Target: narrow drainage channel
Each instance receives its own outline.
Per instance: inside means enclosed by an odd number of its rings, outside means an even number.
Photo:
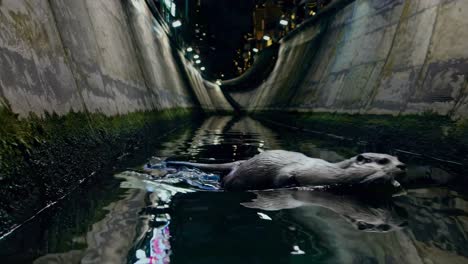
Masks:
[[[317,191],[296,190],[232,193],[219,190],[218,175],[185,168],[175,171],[164,166],[164,158],[201,162],[220,163],[249,158],[262,151],[272,149],[292,150],[333,162],[358,154],[364,146],[335,137],[326,138],[258,121],[248,117],[214,116],[206,119],[200,126],[174,132],[170,140],[164,141],[152,152],[153,159],[141,160],[141,166],[117,172],[114,177],[93,178],[68,197],[21,228],[1,243],[1,257],[8,263],[181,263],[301,263],[384,262],[407,263],[415,259],[429,259],[437,257],[439,261],[454,259],[468,260],[467,232],[468,200],[464,194],[438,184],[406,185],[406,194],[386,199],[360,198]],[[409,169],[407,177],[413,181],[432,179],[435,184],[456,177],[433,160],[406,158]],[[432,252],[439,252],[436,257]]]

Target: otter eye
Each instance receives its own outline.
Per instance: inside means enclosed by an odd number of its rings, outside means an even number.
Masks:
[[[356,159],[359,163],[360,162],[364,161],[365,158],[361,155],[358,155]]]
[[[378,160],[378,164],[383,165],[387,164],[391,161],[389,159],[385,158]]]

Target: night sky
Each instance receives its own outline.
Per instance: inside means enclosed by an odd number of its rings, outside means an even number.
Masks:
[[[236,72],[233,60],[237,49],[242,47],[242,39],[245,34],[252,31],[252,25],[253,21],[252,14],[255,5],[253,0],[202,0],[201,14],[207,27],[208,33],[214,35],[215,38],[210,41],[209,46],[213,46],[216,50],[208,49],[206,55],[206,63],[208,71],[214,74],[224,73],[226,78],[235,76]]]

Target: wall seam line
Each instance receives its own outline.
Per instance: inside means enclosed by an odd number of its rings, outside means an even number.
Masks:
[[[403,6],[403,7],[397,26],[395,30],[395,33],[392,39],[391,45],[388,52],[381,70],[380,71],[379,77],[380,77],[376,86],[373,90],[369,99],[369,101],[367,105],[364,110],[364,112],[366,112],[370,109],[371,105],[374,101],[380,86],[381,86],[382,82],[382,75],[384,71],[385,67],[388,63],[390,59],[398,34],[399,36],[399,31],[401,27],[402,23],[405,18],[404,19],[405,11],[404,13],[405,6],[410,5],[410,0],[406,0]]]
[[[435,32],[439,17],[440,5],[437,5],[436,10],[436,15],[434,21],[431,32],[431,36],[429,42],[424,60],[420,70],[419,71],[415,86],[414,86],[412,90],[410,87],[411,95],[408,95],[408,98],[402,111],[406,111],[409,101],[413,96],[417,90],[422,87],[425,81],[425,76],[423,76],[425,68],[427,67],[430,56],[431,46],[432,48]]]
[[[86,105],[84,98],[82,94],[82,89],[78,84],[76,77],[76,72],[74,68],[75,61],[74,60],[68,53],[66,49],[62,34],[59,29],[58,26],[59,25],[56,16],[54,9],[51,3],[52,0],[47,0],[47,3],[52,15],[57,32],[63,52],[64,52],[64,58],[72,74],[76,89],[77,89],[78,95],[81,101],[84,113],[88,122],[88,126],[92,132],[93,134],[98,135],[95,130],[92,124],[91,119],[90,113]]]

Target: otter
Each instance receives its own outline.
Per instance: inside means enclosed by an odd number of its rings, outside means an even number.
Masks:
[[[230,163],[220,164],[202,164],[185,162],[167,161],[167,165],[172,166],[185,166],[198,168],[204,170],[223,172],[228,174],[221,179],[221,185],[225,190],[232,191],[255,190],[273,189],[277,188],[301,186],[347,185],[360,184],[365,184],[373,182],[387,182],[396,187],[401,186],[395,178],[404,172],[406,168],[405,164],[399,161],[397,157],[385,154],[371,153],[364,153],[343,161],[336,163],[331,163],[321,159],[311,158],[301,153],[281,150],[269,150],[261,153],[247,160],[243,160]]]

